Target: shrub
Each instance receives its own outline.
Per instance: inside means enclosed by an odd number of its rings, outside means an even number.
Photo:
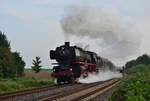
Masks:
[[[130,72],[128,78],[128,80],[123,81],[123,82],[120,88],[115,92],[114,93],[111,98],[112,101],[150,101],[150,65],[138,65],[135,67],[131,68],[129,72]]]

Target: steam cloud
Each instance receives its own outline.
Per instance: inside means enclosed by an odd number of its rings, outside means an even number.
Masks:
[[[82,83],[92,83],[100,81],[104,81],[109,80],[113,78],[121,78],[122,76],[122,74],[118,72],[112,71],[98,71],[100,72],[96,75],[90,75],[86,78],[81,78],[83,77],[79,78],[79,82]]]
[[[99,55],[110,59],[114,62],[118,63],[121,61],[125,61],[130,56],[134,55],[138,50],[140,41],[138,36],[137,34],[137,30],[138,29],[134,28],[134,24],[128,21],[120,14],[114,10],[101,9],[88,7],[74,7],[73,9],[68,12],[61,22],[63,30],[64,30],[66,41],[71,41],[72,43],[80,45],[80,46],[89,50],[94,51],[99,54]]]

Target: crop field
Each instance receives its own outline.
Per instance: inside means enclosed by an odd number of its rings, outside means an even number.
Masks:
[[[51,79],[51,70],[49,69],[44,69],[39,72],[40,73],[36,73],[31,69],[26,69],[25,72],[25,77],[28,78],[34,78],[47,79]]]

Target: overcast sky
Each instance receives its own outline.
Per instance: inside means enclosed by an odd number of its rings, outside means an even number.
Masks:
[[[125,18],[130,19],[136,23],[136,27],[140,34],[141,39],[139,40],[141,44],[140,46],[139,53],[136,55],[140,55],[144,53],[150,53],[150,19],[150,0],[0,0],[0,30],[6,34],[8,38],[11,42],[11,46],[13,51],[17,51],[21,53],[21,55],[25,61],[27,67],[31,66],[32,62],[32,59],[36,56],[40,56],[42,60],[42,65],[45,67],[50,67],[49,51],[50,49],[54,49],[56,46],[60,45],[65,41],[63,31],[61,27],[60,21],[64,16],[67,10],[76,5],[84,6],[103,7],[110,9],[113,8],[120,12],[121,15],[127,17]]]

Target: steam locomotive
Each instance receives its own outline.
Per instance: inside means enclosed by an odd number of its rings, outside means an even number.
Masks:
[[[53,71],[51,75],[51,76],[55,78],[57,82],[57,84],[68,83],[73,83],[77,82],[77,79],[81,77],[85,78],[89,76],[89,74],[91,74],[95,75],[101,69],[109,69],[111,70],[115,68],[114,64],[106,59],[103,58],[99,56],[95,53],[90,51],[86,51],[83,49],[79,47],[75,46],[70,46],[70,44],[69,42],[65,42],[65,44],[59,47],[58,47],[54,50],[50,50],[50,58],[57,61],[57,63],[53,63],[54,67],[53,66]]]

